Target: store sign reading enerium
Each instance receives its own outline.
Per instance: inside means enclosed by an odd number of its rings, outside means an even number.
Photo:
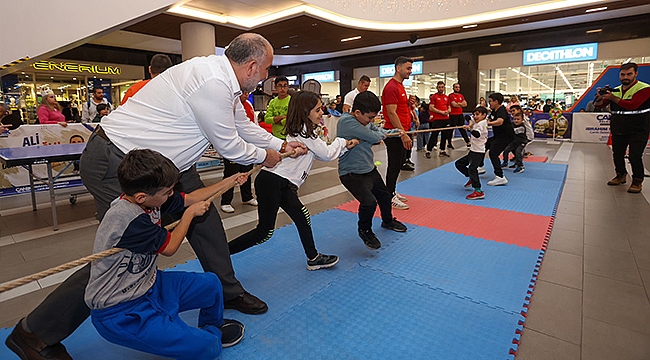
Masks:
[[[395,65],[393,64],[388,64],[386,65],[380,65],[380,76],[381,78],[390,77],[394,76],[395,72]],[[417,61],[412,63],[412,75],[415,75],[422,74],[423,69],[423,62],[421,61]]]
[[[44,71],[57,71],[77,73],[103,74],[112,75],[118,75],[122,73],[120,67],[114,66],[90,64],[86,64],[70,62],[57,62],[42,60],[31,65],[35,70]]]
[[[525,49],[523,56],[523,66],[561,63],[594,60],[598,59],[598,43],[588,43],[586,44],[582,44],[556,47],[526,50]]]
[[[303,77],[303,82],[311,79],[316,80],[322,83],[327,82],[334,82],[335,80],[335,72],[333,71],[324,71],[326,72],[321,72],[304,74]]]

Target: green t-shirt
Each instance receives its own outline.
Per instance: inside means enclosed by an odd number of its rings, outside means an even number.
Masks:
[[[274,123],[273,118],[277,116],[287,115],[289,102],[290,102],[291,96],[287,96],[287,97],[283,99],[275,98],[270,101],[264,119],[265,123],[272,124],[272,134],[276,137],[284,140],[286,137],[284,130],[286,122],[286,118],[279,123],[278,124]]]

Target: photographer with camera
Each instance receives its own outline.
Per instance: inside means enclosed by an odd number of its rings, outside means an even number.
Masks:
[[[630,193],[640,193],[642,189],[642,184],[644,177],[643,152],[647,144],[650,130],[650,85],[637,80],[638,72],[638,64],[630,62],[622,65],[619,74],[621,85],[613,89],[608,86],[597,89],[597,94],[594,101],[595,106],[605,106],[609,104],[611,109],[610,128],[612,136],[612,147],[616,176],[606,184],[613,186],[626,183],[627,173],[624,156],[629,146],[629,159],[632,169],[632,185],[626,190]]]

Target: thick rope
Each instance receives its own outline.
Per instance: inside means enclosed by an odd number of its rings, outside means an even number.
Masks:
[[[460,129],[464,127],[465,126],[456,126],[454,127],[447,127],[431,129],[418,130],[408,131],[404,132],[407,134],[415,134],[431,132],[440,131],[445,131],[449,130]],[[400,136],[400,134],[398,133],[390,133],[392,134],[387,134],[387,137],[391,137]]]
[[[27,276],[18,279],[1,286],[0,287],[0,294],[18,287],[44,278],[51,275],[68,270],[87,263],[107,257],[125,250],[122,248],[111,248],[64,264]],[[235,183],[230,186],[219,191],[206,200],[211,203],[226,192],[239,184]],[[257,164],[249,171],[247,173],[249,177],[260,170],[261,170],[262,166],[261,164]],[[179,223],[180,220],[178,220],[164,227],[169,231],[173,230]],[[295,150],[290,153],[282,153],[280,157],[285,158],[294,154]]]

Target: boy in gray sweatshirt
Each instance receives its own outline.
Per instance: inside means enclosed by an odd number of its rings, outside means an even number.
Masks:
[[[375,126],[372,122],[381,108],[380,99],[372,91],[366,91],[356,96],[350,113],[344,113],[338,122],[337,131],[337,137],[348,139],[359,139],[360,143],[348,151],[339,158],[339,176],[342,183],[359,202],[359,212],[358,231],[359,235],[369,249],[375,250],[380,248],[381,244],[372,230],[372,219],[377,205],[379,205],[382,221],[381,226],[388,229],[399,232],[404,232],[408,229],[392,215],[392,197],[374,164],[374,154],[371,147],[385,139],[387,134],[395,132],[395,130],[386,131]]]

